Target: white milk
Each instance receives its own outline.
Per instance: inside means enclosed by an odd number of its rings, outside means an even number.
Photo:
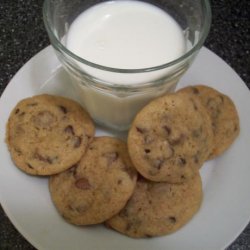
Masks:
[[[176,59],[185,53],[185,46],[184,37],[181,29],[172,17],[162,10],[152,5],[143,2],[123,0],[125,1],[111,1],[97,5],[89,9],[78,16],[71,25],[67,35],[66,45],[68,49],[77,55],[91,62],[109,67],[125,69],[135,69],[146,68],[161,65]],[[86,67],[85,70],[90,74],[94,76],[110,83],[129,84],[152,81],[162,76],[166,71],[156,72],[148,74],[119,75]]]
[[[125,0],[120,1],[111,1],[99,4],[92,7],[80,14],[73,22],[70,26],[66,38],[66,47],[81,58],[97,64],[115,68],[128,69],[139,69],[162,65],[175,59],[184,54],[186,50],[184,38],[182,30],[172,17],[162,10],[150,4],[137,1]],[[95,119],[105,124],[111,124],[122,129],[128,126],[135,113],[150,99],[160,94],[157,90],[153,92],[155,93],[135,95],[128,97],[117,96],[110,94],[106,94],[95,89],[91,89],[80,84],[76,84],[78,91],[82,96],[84,105]],[[93,77],[109,84],[136,84],[154,81],[163,77],[169,69],[165,69],[152,72],[129,74],[121,74],[97,69],[81,64],[81,69]]]

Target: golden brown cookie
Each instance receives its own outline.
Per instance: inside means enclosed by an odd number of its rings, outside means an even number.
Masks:
[[[118,213],[124,206],[133,193],[135,186],[137,177],[137,173],[131,162],[127,151],[127,147],[125,143],[117,139],[110,137],[96,137],[90,145],[86,153],[78,164],[74,167],[62,173],[51,177],[49,183],[50,192],[54,203],[60,214],[69,222],[78,225],[85,225],[101,223]]]
[[[213,135],[211,125],[211,121],[205,109],[198,99],[184,93],[177,94],[168,94],[153,101],[143,108],[137,115],[132,124],[128,137],[128,146],[131,159],[137,170],[146,178],[153,181],[165,181],[171,183],[180,183],[190,178],[195,175],[210,153],[213,140]]]
[[[136,187],[132,197],[124,208],[116,215],[107,221],[105,225],[133,238],[159,236],[169,234],[176,231],[188,222],[199,209],[202,201],[202,187],[200,175],[198,174],[191,179],[181,184],[160,183],[148,181],[142,177],[138,179]]]
[[[87,146],[94,135],[95,130],[94,125],[90,117],[79,104],[72,100],[66,98],[44,94],[25,99],[18,103],[10,115],[7,126],[6,141],[13,160],[17,167],[29,174],[36,175],[49,175],[61,172],[69,168],[80,160],[85,151]]]
[[[210,87],[202,85],[198,85],[196,86],[192,86],[181,89],[179,92],[189,93],[191,96],[199,98],[206,109],[212,121],[212,125],[214,136],[214,142],[213,149],[209,157],[211,159],[221,154],[230,147],[239,134],[240,130],[240,126],[239,117],[235,106],[233,102],[229,97],[214,89]]]

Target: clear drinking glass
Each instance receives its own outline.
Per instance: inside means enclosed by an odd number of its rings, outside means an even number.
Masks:
[[[118,130],[124,130],[128,129],[136,113],[146,104],[152,99],[174,89],[178,81],[191,64],[197,53],[203,44],[208,34],[211,22],[211,13],[209,0],[148,0],[142,1],[153,4],[165,11],[172,16],[182,29],[185,39],[187,50],[185,54],[173,61],[160,65],[148,68],[130,69],[125,69],[113,68],[96,64],[78,56],[66,48],[65,43],[65,37],[71,24],[78,15],[87,9],[94,5],[106,1],[94,0],[45,0],[44,4],[43,13],[44,21],[51,43],[55,50],[57,56],[72,79],[71,83],[75,91],[76,95],[80,96],[81,104],[85,107],[96,122],[102,125]],[[146,82],[139,82],[135,84],[124,84],[113,82],[108,82],[90,74],[85,70],[87,67],[96,71],[101,71],[102,75],[106,73],[116,74],[118,79],[120,77],[132,77],[136,74],[143,75],[144,80],[147,75],[157,74],[161,71],[165,72],[162,76],[155,80]]]

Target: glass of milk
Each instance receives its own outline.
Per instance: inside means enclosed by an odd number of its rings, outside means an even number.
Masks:
[[[179,79],[189,67],[208,34],[211,21],[210,5],[208,0],[157,0],[153,1],[121,0],[110,0],[106,1],[94,0],[45,0],[43,12],[45,25],[56,54],[64,67],[71,77],[71,83],[82,104],[88,111],[97,123],[118,130],[124,130],[128,129],[134,117],[139,110],[152,99],[174,89]]]

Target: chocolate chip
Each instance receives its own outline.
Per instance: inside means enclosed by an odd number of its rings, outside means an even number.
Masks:
[[[118,152],[108,152],[110,153],[106,153],[105,152],[104,157],[107,158],[108,162],[108,165],[110,165],[115,162],[118,158],[119,156]]]
[[[90,139],[92,139],[92,136],[91,136],[87,134],[85,134],[85,136],[88,142]]]
[[[196,104],[193,99],[190,98],[190,100],[192,103],[194,110],[198,110],[198,108]]]
[[[195,163],[199,163],[199,160],[197,156],[194,156],[194,161]]]
[[[223,103],[224,101],[223,96],[221,99],[220,95],[218,98],[209,98],[207,101],[207,107],[211,110],[212,114],[211,114],[213,119],[214,118],[218,117],[218,116],[221,112],[220,107]]]
[[[19,148],[14,147],[14,149],[16,152],[16,154],[17,152],[19,156],[20,154],[21,156],[22,152]]]
[[[130,230],[132,226],[131,223],[127,223],[125,230],[128,231]]]
[[[150,238],[154,237],[152,236],[154,235],[146,234],[145,233],[145,237]]]
[[[19,136],[20,135],[21,135],[25,134],[25,130],[23,129],[22,125],[17,125],[15,128],[14,133]]]
[[[213,133],[215,131],[217,126],[215,122],[213,120],[211,124],[212,125]]]
[[[236,123],[234,127],[234,132],[238,131],[238,125]]]
[[[167,155],[165,155],[166,158],[164,159],[168,159],[171,158],[174,154],[175,151],[174,150],[172,147],[173,146],[169,146],[168,148],[169,150]]]
[[[171,133],[171,128],[166,125],[164,125],[163,128],[167,133],[167,135],[170,135]]]
[[[160,170],[165,160],[163,159],[156,159],[154,162],[154,167],[158,169],[159,170]]]
[[[47,157],[46,159],[49,164],[52,164],[54,162],[54,158]]]
[[[120,178],[117,182],[118,186],[119,185],[123,182],[122,181]]]
[[[146,132],[145,129],[138,127],[136,127],[137,132],[141,133],[142,134]]]
[[[38,103],[31,103],[26,106],[30,107],[33,107],[38,105]]]
[[[67,133],[74,135],[75,135],[74,129],[72,125],[67,125],[69,126],[65,127],[64,132]]]
[[[38,127],[47,128],[51,126],[56,120],[56,118],[53,113],[52,113],[49,111],[43,111],[39,112],[34,118],[33,116],[33,120],[36,126]]]
[[[186,137],[184,134],[180,134],[177,138],[169,138],[168,140],[170,145],[171,144],[173,146],[180,144],[182,144]]]
[[[151,152],[151,150],[150,149],[146,149],[143,151],[147,154]]]
[[[74,211],[75,210],[69,203],[68,208],[69,210]]]
[[[34,168],[31,164],[27,163],[27,165],[30,169],[34,169]]]
[[[169,219],[168,220],[172,223],[174,223],[172,224],[176,223],[176,217],[172,216],[171,216],[167,218]]]
[[[15,114],[18,114],[20,110],[18,107],[15,111]]]
[[[181,175],[181,179],[183,179],[183,180],[187,178],[183,175]]]
[[[71,166],[73,167],[70,167],[69,172],[71,174],[75,177],[76,177],[76,172],[77,174],[76,168],[77,170],[78,163]]]
[[[132,180],[135,178],[136,174],[135,170],[130,166],[128,166],[125,164],[124,163],[122,170],[126,172]]]
[[[83,204],[81,205],[76,207],[75,209],[78,213],[82,213],[88,210],[88,205]]]
[[[192,87],[193,94],[199,95],[198,94],[200,93],[198,89],[196,87]]]
[[[201,125],[200,128],[196,129],[192,131],[192,137],[197,138],[199,138],[201,136],[203,129]]]
[[[186,165],[186,159],[182,157],[179,157],[178,160],[179,165],[182,166]]]
[[[149,135],[145,135],[144,138],[144,140],[145,144],[149,144],[153,142],[154,141],[153,137]]]
[[[136,229],[132,232],[135,234],[137,234],[138,231]]]
[[[148,174],[152,176],[154,176],[158,174],[158,170],[156,168],[152,169],[153,168],[149,169]]]
[[[213,120],[217,119],[220,115],[221,114],[221,110],[219,108],[212,110],[211,115],[211,116]]]
[[[85,190],[87,190],[91,188],[91,186],[87,178],[80,178],[82,179],[78,179],[75,183],[75,186],[80,189]]]
[[[80,147],[82,141],[81,137],[74,137],[74,142],[75,140],[74,144],[74,148],[76,148]]]
[[[67,108],[61,105],[59,105],[60,110],[65,114],[68,112]]]
[[[221,99],[221,103],[224,103],[224,98],[221,94],[219,97]]]
[[[43,157],[43,156],[36,152],[34,155],[34,158],[39,160],[42,161],[46,162],[47,161],[46,158]]]
[[[208,98],[206,105],[209,106],[211,106],[211,102],[212,104],[214,102],[213,98]]]
[[[70,204],[67,206],[70,211],[74,212],[81,213],[85,212],[88,208],[89,207],[85,204],[80,205],[76,207],[75,207]]]
[[[197,165],[199,162],[199,156],[200,152],[196,152],[198,153],[194,155],[193,158],[194,161]]]
[[[40,154],[37,152],[35,152],[34,157],[34,158],[39,160],[40,161],[45,162],[51,164],[53,164],[58,158],[57,156],[53,157],[47,156],[45,157]]]

